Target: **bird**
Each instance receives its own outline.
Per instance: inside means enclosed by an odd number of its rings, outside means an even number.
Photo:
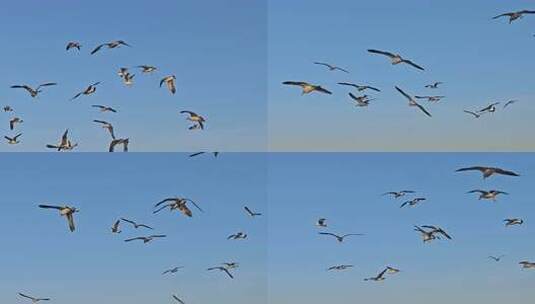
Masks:
[[[208,271],[217,270],[224,272],[232,279],[234,279],[233,275],[230,272],[227,268],[220,266],[216,266],[218,267],[213,267],[207,268]]]
[[[338,265],[332,266],[327,269],[327,271],[331,271],[333,270],[340,271],[348,269],[354,267],[354,265],[344,264],[342,265]]]
[[[403,190],[401,191],[396,191],[386,192],[382,194],[383,196],[386,195],[390,195],[394,197],[395,198],[397,198],[405,196],[405,195],[415,193],[415,191],[409,190]]]
[[[21,142],[17,139],[23,134],[21,133],[18,134],[13,137],[5,136],[4,137],[8,142],[8,144],[17,144]]]
[[[327,222],[326,224],[327,219],[325,218],[319,218],[316,223],[316,226],[322,228],[326,228],[327,226]]]
[[[147,225],[143,224],[139,224],[136,222],[135,221],[124,218],[119,219],[132,225],[135,229],[144,228],[150,229],[153,230],[153,228]]]
[[[38,206],[40,207],[38,208],[49,209],[54,209],[59,210],[59,212],[61,216],[65,216],[68,222],[69,228],[71,232],[75,232],[74,213],[79,212],[79,211],[80,210],[75,207],[67,206],[68,205],[63,206],[59,206],[47,205],[43,204]]]
[[[143,236],[127,239],[123,241],[128,242],[129,242],[137,240],[142,240],[144,244],[148,243],[152,241],[157,238],[164,238],[167,236],[165,235],[151,235],[149,236]]]
[[[92,106],[92,107],[100,109],[100,112],[109,112],[107,111],[115,113],[118,111],[113,108],[108,106],[100,105],[95,105],[97,104],[93,105]]]
[[[75,49],[74,48],[78,50],[79,52],[81,48],[81,44],[80,43],[75,41],[71,41],[70,43],[69,41],[66,47],[66,51],[67,51],[71,49]]]
[[[434,226],[428,225],[424,225],[420,227],[418,226],[413,226],[416,228],[413,230],[420,232],[421,234],[422,239],[424,243],[429,242],[436,239],[441,239],[440,235],[444,236],[446,238],[451,240],[452,238],[441,228]],[[425,230],[422,228],[425,228],[429,230]]]
[[[466,192],[469,193],[480,193],[479,198],[479,200],[484,199],[489,199],[495,201],[496,201],[496,197],[500,194],[503,194],[508,195],[508,193],[506,192],[495,190],[490,190],[488,191],[476,189],[477,190],[473,190]]]
[[[390,58],[391,60],[392,65],[396,65],[401,63],[405,63],[410,65],[418,69],[423,71],[425,69],[409,60],[402,58],[399,54],[395,54],[388,52],[372,49],[368,49],[368,52],[375,54],[378,54],[386,56]]]
[[[347,73],[349,73],[350,72],[345,69],[326,63],[320,62],[314,62],[314,64],[319,65],[321,65],[327,67],[330,71],[334,71],[338,70]]]
[[[381,92],[381,90],[377,88],[367,85],[361,85],[345,82],[340,82],[337,84],[347,86],[351,86],[357,89],[358,92],[363,91],[369,89],[377,92]]]
[[[475,118],[480,118],[481,114],[476,113],[476,112],[465,110],[464,111],[465,113],[473,115]]]
[[[332,233],[324,232],[319,232],[320,235],[326,235],[330,236],[335,237],[338,242],[342,243],[346,237],[351,236],[362,236],[365,234],[347,234],[340,236],[336,234]]]
[[[261,213],[253,212],[251,209],[246,206],[244,206],[244,209],[248,215],[252,217],[260,216],[263,214]]]
[[[155,214],[164,209],[169,207],[169,211],[178,210],[182,213],[188,217],[192,217],[193,214],[190,208],[188,208],[187,203],[193,204],[199,211],[204,212],[192,199],[175,197],[173,198],[166,198],[159,202],[155,204],[154,208],[159,208],[155,210],[154,209],[153,214]]]
[[[227,240],[233,240],[246,239],[248,235],[246,233],[242,232],[237,232],[237,233],[229,235],[227,238]]]
[[[503,109],[507,108],[508,106],[513,104],[519,101],[517,100],[510,100],[508,101],[504,104]]]
[[[406,201],[400,205],[400,209],[401,208],[407,205],[412,206],[414,206],[421,202],[422,202],[426,200],[426,198],[420,197],[419,198],[415,198],[411,200],[407,201]]]
[[[195,157],[206,153],[208,152],[194,152],[196,153],[189,154],[190,159],[192,157]],[[213,154],[214,158],[217,158],[219,154],[219,152],[210,152]]]
[[[123,152],[128,152],[129,138],[118,138],[120,139],[113,138],[111,142],[110,143],[108,151],[111,152],[115,152],[115,146],[123,144]]]
[[[506,227],[516,225],[521,225],[525,222],[521,219],[517,218],[507,218],[509,219],[505,219],[502,221],[506,223],[505,224]]]
[[[499,262],[505,255],[501,255],[496,257],[494,256],[490,256],[487,258],[494,260],[495,262]]]
[[[24,293],[18,293],[19,295],[20,296],[31,300],[34,304],[39,302],[42,301],[50,301],[50,298],[37,298],[23,294]]]
[[[120,224],[121,220],[120,219],[115,221],[111,228],[111,232],[114,233],[121,233],[122,231],[120,229]]]
[[[38,96],[38,94],[42,92],[41,88],[49,86],[54,86],[58,84],[54,82],[48,82],[50,83],[45,83],[38,85],[36,89],[34,89],[31,87],[27,85],[12,85],[11,88],[20,88],[24,89],[34,98]]]
[[[163,272],[162,271],[162,275],[169,274],[174,274],[178,272],[178,270],[184,268],[183,266],[178,266],[170,269],[168,269]]]
[[[157,67],[146,65],[139,65],[141,66],[136,66],[141,69],[142,73],[151,73],[157,70]]]
[[[3,111],[6,112],[10,112],[14,111],[12,107],[8,105],[7,105],[3,107]]]
[[[522,265],[522,269],[535,269],[535,262],[523,261],[519,262],[520,265]]]
[[[364,281],[381,281],[385,280],[385,278],[384,276],[388,269],[386,268],[383,270],[377,275],[375,277],[365,278]]]
[[[189,129],[191,130],[200,128],[202,131],[204,128],[204,123],[206,122],[205,118],[195,113],[195,112],[183,110],[184,111],[180,111],[180,114],[187,114],[190,116],[186,119],[194,123],[194,125],[190,126]]]
[[[494,17],[491,19],[497,19],[503,17],[509,17],[509,24],[518,19],[520,19],[526,14],[535,14],[535,11],[525,10],[521,10],[523,11],[510,12],[501,14]]]
[[[172,295],[173,299],[175,299],[178,303],[182,304],[185,304],[185,302],[175,295],[174,294]]]
[[[425,84],[425,88],[436,89],[437,89],[439,85],[444,84],[441,82],[434,82],[434,83],[426,85]]]
[[[61,151],[63,150],[68,151],[72,150],[79,145],[76,143],[72,144],[72,143],[68,138],[68,134],[69,130],[67,129],[66,129],[62,136],[62,137],[59,144],[55,145],[51,144],[47,144],[46,147],[49,148],[53,149],[57,149],[57,151]]]
[[[414,106],[418,107],[421,111],[427,115],[427,116],[432,117],[432,115],[422,106],[413,99],[413,98],[398,87],[396,85],[395,89],[409,100],[409,106]]]
[[[15,117],[11,119],[9,123],[10,125],[10,130],[14,130],[14,129],[17,123],[18,124],[23,123],[24,121],[18,117]]]
[[[427,99],[428,102],[437,102],[442,101],[440,100],[446,97],[444,96],[413,96],[417,99]]]
[[[174,75],[170,75],[161,79],[160,84],[160,88],[165,83],[169,91],[173,94],[177,93],[176,92],[176,86],[175,82],[176,80],[176,76]]]
[[[113,125],[110,123],[106,121],[100,120],[93,120],[93,122],[101,124],[102,128],[107,129],[109,132],[113,140],[114,138],[114,141],[116,137],[115,137]]]
[[[357,103],[355,105],[359,107],[364,107],[368,106],[370,101],[374,99],[368,99],[370,98],[366,95],[358,96],[358,97],[352,94],[353,93],[348,93],[348,94],[352,100],[353,100]]]
[[[292,81],[286,81],[282,83],[285,85],[301,86],[302,90],[302,94],[300,95],[303,95],[311,93],[315,91],[317,92],[331,95],[333,93],[318,85],[314,85],[306,82]]]
[[[495,174],[497,174],[509,176],[520,176],[520,175],[512,171],[506,170],[500,168],[490,167],[478,166],[474,166],[472,167],[468,167],[457,169],[456,172],[475,171],[479,171],[483,174],[483,178],[485,179]]]
[[[486,113],[493,113],[497,110],[496,105],[500,104],[500,102],[494,102],[478,111],[477,111],[479,115]]]
[[[72,96],[71,101],[81,96],[82,95],[90,95],[96,92],[96,86],[100,84],[100,82],[97,82],[90,85],[85,89],[82,91],[78,93],[73,97]]]
[[[127,73],[126,72],[122,78],[125,85],[130,86],[133,84],[133,80],[135,76],[135,74],[132,74],[128,72]]]
[[[113,41],[106,43],[101,44],[91,51],[91,55],[92,55],[99,51],[102,47],[106,46],[109,49],[113,49],[121,46],[125,46],[132,47],[124,41],[122,40],[115,40],[117,41]]]

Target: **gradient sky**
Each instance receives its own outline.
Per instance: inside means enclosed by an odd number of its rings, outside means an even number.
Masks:
[[[396,1],[385,0],[369,1],[338,0],[334,1],[309,0],[269,1],[269,113],[270,149],[274,151],[532,151],[535,147],[532,134],[535,109],[532,72],[535,68],[535,61],[531,60],[535,46],[535,16],[528,16],[509,25],[507,19],[491,20],[493,16],[506,12],[525,9],[535,9],[532,1],[475,0],[471,1],[424,1],[418,0]],[[367,108],[356,108],[347,95],[349,90],[336,84],[341,80],[380,87],[384,92],[370,95],[378,99]],[[423,102],[434,116],[430,119],[407,105],[406,99],[393,89],[396,84],[412,95],[438,94],[447,96],[441,103],[434,105]],[[477,120],[464,113],[464,109],[477,110],[495,101],[503,101],[515,98],[522,101],[505,110]],[[387,57],[366,53],[370,47],[398,53],[426,68],[425,73],[405,65],[392,67]],[[333,92],[332,96],[317,94],[302,97],[298,88],[280,85],[285,80],[306,81],[322,85]],[[312,65],[314,61],[328,62],[349,69],[352,73],[330,72],[323,67]],[[436,81],[444,82],[443,87],[437,90],[424,89],[424,85]]]
[[[267,219],[262,217],[251,219],[242,209],[245,204],[260,212],[266,212],[266,157],[262,154],[221,154],[217,160],[208,154],[190,160],[186,154],[124,154],[120,155],[94,154],[3,154],[4,163],[2,183],[6,191],[2,200],[3,209],[0,226],[4,232],[0,262],[0,303],[27,303],[17,296],[17,292],[52,298],[56,304],[77,303],[81,304],[102,303],[172,303],[171,294],[176,293],[188,303],[266,303],[267,282],[266,265]],[[161,199],[173,195],[186,196],[195,200],[205,210],[202,214],[195,210],[192,219],[175,213],[163,212],[152,216],[152,206]],[[111,224],[121,215],[153,226],[156,233],[166,233],[168,237],[145,245],[137,242],[125,243],[124,238],[152,233],[123,225],[121,235],[110,233]],[[37,205],[45,202],[56,204],[67,202],[81,209],[76,215],[78,230],[70,234],[65,220],[54,211],[39,209]],[[235,271],[235,280],[227,279],[224,274],[206,272],[206,268],[227,261],[238,261],[241,267]],[[226,236],[241,230],[250,234],[246,241],[227,241]],[[186,267],[174,276],[161,276],[162,270],[181,265]]]
[[[269,267],[270,303],[286,304],[295,303],[317,304],[322,303],[475,303],[495,304],[507,302],[527,302],[533,295],[534,271],[522,271],[517,263],[522,260],[535,260],[535,246],[533,242],[535,206],[530,192],[533,186],[535,167],[535,155],[528,154],[306,154],[270,154],[269,181]],[[454,173],[457,168],[472,165],[499,166],[519,172],[519,178],[495,176],[484,181],[479,173]],[[440,240],[424,245],[417,232],[411,229],[416,225],[432,224],[441,226],[453,236],[451,241]],[[385,192],[411,189],[417,191],[417,195],[427,197],[428,201],[416,207],[399,209],[403,199],[397,200],[380,195]],[[365,233],[366,236],[349,238],[341,245],[331,238],[319,235],[315,222],[320,217],[328,218],[329,232],[341,233]],[[464,193],[478,188],[507,190],[511,195],[500,197],[497,203],[477,200],[477,195]],[[387,265],[400,268],[402,272],[380,283],[364,282],[364,278],[376,275]],[[526,222],[523,226],[504,228],[502,220],[508,217],[522,217]],[[355,269],[336,273],[326,271],[327,267],[338,264],[355,264]],[[486,256],[506,254],[500,263],[491,262]]]
[[[179,1],[166,0],[150,1],[103,1],[48,1],[31,0],[27,1],[5,1],[0,4],[0,33],[6,42],[1,51],[3,72],[0,76],[0,106],[8,104],[15,109],[15,113],[2,113],[3,133],[12,136],[17,133],[9,131],[9,118],[19,116],[25,121],[16,131],[22,132],[22,144],[16,146],[0,145],[0,151],[45,151],[45,144],[57,142],[64,130],[70,128],[73,141],[80,141],[79,151],[107,151],[110,136],[91,120],[104,119],[114,123],[118,137],[131,137],[131,151],[188,151],[207,150],[230,151],[265,151],[267,143],[266,106],[266,18],[267,11],[265,1],[232,0],[224,1],[211,0]],[[152,76],[143,75],[135,69],[135,84],[128,89],[116,74],[120,66],[133,67],[142,64],[158,66],[160,70]],[[203,132],[189,131],[185,117],[179,114],[179,110],[192,110],[207,118],[207,129]],[[32,99],[25,91],[8,88],[15,84],[27,84],[31,86],[50,81],[59,82],[58,86],[45,89],[38,99]],[[134,47],[110,50],[104,49],[92,56],[88,53],[98,44],[119,39],[125,40]],[[159,86],[160,78],[173,73],[177,78],[177,94],[173,95]],[[89,85],[98,81],[102,82],[94,95],[71,102],[69,99]],[[83,46],[81,53],[65,51],[66,43],[72,40],[80,41]],[[100,113],[90,104],[105,104],[118,109],[120,113]]]

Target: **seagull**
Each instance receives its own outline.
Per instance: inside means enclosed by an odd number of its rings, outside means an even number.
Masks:
[[[465,113],[473,115],[475,118],[478,118],[482,115],[471,111],[465,110],[464,111]]]
[[[521,219],[517,218],[513,218],[511,219],[504,219],[505,225],[506,227],[516,225],[521,225],[525,222]]]
[[[476,189],[477,190],[473,190],[466,192],[469,193],[480,193],[479,200],[484,199],[490,199],[494,201],[496,201],[496,197],[500,194],[503,194],[508,195],[508,193],[506,192],[495,190],[490,190],[488,191]]]
[[[116,48],[120,46],[125,46],[132,47],[124,41],[122,40],[117,40],[110,42],[101,44],[91,51],[91,55],[92,55],[99,51],[102,47],[106,46],[109,50],[110,49]]]
[[[387,192],[382,194],[383,196],[386,195],[390,195],[394,197],[395,198],[397,198],[405,196],[406,194],[410,194],[415,193],[415,191],[409,190],[404,190],[400,191],[395,191]]]
[[[520,176],[520,175],[514,172],[498,168],[492,167],[475,166],[473,167],[469,167],[457,169],[456,172],[472,171],[477,170],[475,171],[480,171],[483,175],[484,179],[489,177],[495,174],[498,174],[510,176]]]
[[[151,235],[149,236],[136,237],[134,238],[123,240],[126,242],[128,242],[136,240],[142,240],[145,244],[150,242],[154,240],[156,238],[163,238],[167,236],[165,235]]]
[[[178,270],[184,268],[183,266],[179,266],[177,267],[176,267],[166,270],[162,273],[162,275],[169,274],[174,274],[178,272]]]
[[[500,102],[495,102],[482,109],[478,111],[478,114],[490,113],[494,113],[496,110],[496,105],[500,104]]]
[[[420,232],[424,243],[437,239],[441,238],[435,234],[439,234],[451,240],[452,238],[441,228],[434,226],[428,225],[424,225],[420,227],[418,226],[413,226],[416,228],[413,230]],[[427,231],[423,229],[423,228],[430,229]]]
[[[188,156],[191,157],[189,158],[194,157],[207,153],[208,152],[195,152],[197,153],[193,153]],[[219,152],[210,152],[213,154],[214,158],[217,158],[219,154]]]
[[[18,142],[18,137],[19,137],[23,134],[21,133],[18,134],[13,137],[4,136],[4,137],[8,142],[8,144],[17,144],[21,142],[19,140]]]
[[[12,85],[11,88],[20,88],[24,89],[29,92],[30,96],[35,98],[38,94],[42,92],[41,88],[49,86],[54,86],[58,84],[54,82],[49,82],[51,83],[45,83],[38,85],[36,89],[34,89],[31,87],[27,85]]]
[[[509,24],[510,24],[514,21],[522,18],[524,14],[535,14],[535,11],[525,10],[521,10],[523,11],[510,12],[498,15],[492,18],[493,19],[497,19],[501,17],[505,17],[505,16],[509,17]]]
[[[65,150],[66,151],[72,150],[79,145],[77,143],[73,144],[71,142],[68,138],[68,129],[63,133],[60,143],[56,145],[48,144],[46,146],[47,148],[56,149],[59,151]]]
[[[96,86],[101,83],[99,82],[97,82],[90,85],[83,91],[77,94],[73,97],[72,96],[71,101],[77,98],[82,95],[90,95],[96,92]]]
[[[165,83],[167,87],[172,94],[175,94],[176,92],[176,87],[175,83],[176,79],[175,75],[169,75],[171,76],[167,76],[160,80],[160,88]]]
[[[115,146],[118,145],[122,144],[123,146],[123,152],[128,152],[128,150],[129,138],[122,138],[116,139],[114,138],[110,143],[109,150],[107,151],[112,152],[116,151],[115,150]]]
[[[153,228],[147,225],[143,224],[139,224],[132,220],[127,219],[125,218],[121,218],[122,221],[129,223],[133,225],[135,229],[141,228],[145,228],[153,230]]]
[[[71,49],[76,48],[79,52],[81,48],[81,44],[80,43],[75,41],[71,41],[70,43],[69,41],[66,47],[66,51],[70,50]]]
[[[124,78],[125,76],[128,72],[128,68],[124,67],[121,67],[118,72],[119,73],[117,73],[120,78]]]
[[[247,234],[243,232],[237,232],[237,233],[230,235],[227,237],[227,240],[232,240],[230,239],[234,240],[245,239],[247,238]]]
[[[400,208],[404,207],[405,205],[414,206],[421,202],[422,202],[426,200],[426,198],[420,197],[419,198],[415,198],[411,200],[405,202],[401,204]]]
[[[436,89],[437,89],[439,85],[444,84],[441,82],[434,82],[434,83],[426,85],[425,84],[425,88]]]
[[[510,100],[508,101],[504,104],[503,109],[504,109],[510,105],[514,104],[515,103],[519,101],[517,100]]]
[[[388,52],[377,50],[372,49],[368,49],[368,52],[375,54],[385,55],[386,56],[390,58],[391,60],[392,65],[396,65],[401,63],[405,63],[410,65],[420,70],[424,70],[425,69],[409,60],[402,58],[399,54],[395,54]]]
[[[348,94],[356,103],[355,105],[359,107],[364,107],[368,106],[370,101],[374,99],[369,99],[369,97],[367,95],[359,96],[358,97],[352,94],[353,93],[348,93]]]
[[[179,298],[177,296],[173,294],[172,296],[173,298],[174,299],[181,304],[185,304],[185,302]]]
[[[523,261],[519,262],[520,265],[522,265],[522,269],[529,269],[531,268],[535,269],[535,262]]]
[[[288,81],[283,82],[284,85],[289,85],[300,86],[302,89],[302,95],[308,94],[313,92],[315,91],[326,94],[331,94],[333,93],[329,91],[318,85],[314,85],[306,82]]]
[[[354,265],[350,265],[344,264],[345,265],[340,265],[332,266],[327,269],[327,271],[333,271],[331,270],[341,271],[354,267]]]
[[[190,126],[189,129],[191,130],[200,128],[202,131],[204,128],[204,124],[206,121],[203,117],[199,115],[194,112],[190,111],[187,111],[183,110],[185,111],[180,111],[181,114],[187,114],[190,116],[186,119],[194,123],[194,125]]]
[[[133,84],[133,79],[135,76],[135,74],[132,74],[128,72],[127,73],[126,72],[122,78],[125,85],[130,86]]]
[[[377,276],[368,278],[365,278],[364,281],[381,281],[385,280],[385,278],[384,276],[388,269],[386,267],[384,270],[380,272]]]
[[[244,206],[244,210],[246,211],[248,215],[252,217],[260,216],[263,214],[261,213],[253,212],[251,209],[246,206]]]
[[[505,255],[501,255],[497,257],[493,256],[489,256],[488,258],[494,260],[495,262],[499,262]]]
[[[7,105],[3,107],[3,111],[6,112],[12,112],[13,110],[13,108],[11,106]]]
[[[163,204],[165,204],[163,206],[158,209],[153,211],[153,214],[155,214],[162,210],[168,207],[170,211],[177,210],[178,210],[182,213],[188,217],[192,217],[192,213],[191,209],[188,208],[187,203],[192,203],[199,211],[203,212],[203,211],[193,200],[186,198],[181,198],[176,197],[172,198],[168,198],[164,199],[156,204],[155,204],[154,208],[157,208]]]
[[[75,232],[75,228],[74,217],[73,218],[74,213],[79,212],[78,208],[67,206],[59,206],[43,205],[39,205],[39,208],[50,209],[54,209],[59,210],[59,212],[61,216],[65,216],[68,222],[69,228],[71,232]]]
[[[111,228],[111,232],[114,233],[121,233],[121,231],[119,227],[120,227],[120,221],[122,220],[118,219],[120,220],[116,220],[116,223],[115,221]]]
[[[314,64],[319,65],[325,66],[326,67],[331,71],[339,70],[340,71],[347,73],[349,73],[350,72],[344,69],[327,63],[319,62],[314,62]]]
[[[351,83],[343,82],[339,82],[338,84],[340,85],[351,86],[356,88],[359,92],[368,89],[373,90],[379,92],[381,92],[381,90],[377,88],[367,85],[359,85]]]
[[[23,294],[24,293],[18,293],[19,295],[20,296],[31,300],[34,304],[39,302],[42,301],[48,301],[51,299],[49,298],[37,298]]]
[[[98,120],[93,120],[93,122],[101,124],[103,128],[108,130],[112,138],[113,139],[115,140],[114,128],[113,128],[112,124],[106,121]]]
[[[145,65],[139,65],[141,66],[136,66],[141,69],[142,73],[151,73],[157,70],[157,68],[153,66]]]
[[[442,101],[440,100],[446,97],[444,96],[415,96],[415,98],[420,99],[427,99],[428,102],[437,102]]]
[[[316,223],[316,226],[322,228],[326,228],[327,226],[327,222],[326,224],[327,219],[325,218],[319,218]]]
[[[23,120],[17,117],[15,117],[11,119],[9,123],[10,125],[10,130],[13,130],[16,125],[16,124],[23,123]]]
[[[216,267],[212,267],[207,269],[208,271],[217,270],[224,272],[232,279],[234,278],[233,276],[227,268],[220,266]]]
[[[338,242],[342,243],[345,238],[349,236],[362,236],[365,234],[347,234],[340,236],[333,233],[321,232],[318,233],[321,235],[327,235],[332,236],[336,238]]]
[[[432,115],[422,106],[413,99],[413,98],[398,87],[396,85],[395,89],[399,92],[409,100],[409,106],[415,106],[417,107],[428,116],[431,117]]]
[[[100,105],[92,105],[92,107],[100,109],[100,112],[109,112],[107,111],[115,113],[118,111],[113,108],[108,106]]]

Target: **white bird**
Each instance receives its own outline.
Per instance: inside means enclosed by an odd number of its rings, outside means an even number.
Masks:
[[[420,66],[416,64],[409,60],[403,58],[398,54],[394,54],[389,52],[372,49],[368,49],[368,52],[375,54],[378,54],[386,56],[390,58],[391,60],[392,65],[396,65],[401,63],[405,63],[410,65],[418,69],[423,71],[425,69]]]

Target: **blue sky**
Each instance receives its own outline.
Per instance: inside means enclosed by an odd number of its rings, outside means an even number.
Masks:
[[[535,44],[535,16],[528,16],[509,25],[507,19],[491,20],[493,16],[506,12],[525,9],[535,9],[532,1],[509,1],[487,0],[461,1],[429,1],[411,0],[405,1],[298,0],[294,1],[269,1],[269,115],[270,149],[274,151],[532,151],[535,146],[531,139],[532,117],[535,110],[532,73],[535,68],[535,61],[531,60]],[[371,95],[377,99],[367,108],[356,108],[351,104],[347,89],[336,84],[342,81],[369,84],[382,89],[381,93]],[[396,84],[412,95],[446,95],[441,103],[434,105],[423,102],[434,116],[430,119],[407,105],[405,98],[393,89]],[[503,101],[516,98],[521,101],[504,111],[500,107],[494,115],[476,120],[464,113],[464,109],[479,109],[495,101]],[[422,72],[407,66],[392,66],[386,57],[366,53],[370,47],[398,53],[424,67],[426,71]],[[281,85],[286,80],[306,81],[321,85],[334,92],[332,96],[317,94],[301,97],[299,89]],[[350,70],[351,74],[328,71],[322,67],[312,65],[314,61],[329,62]],[[436,81],[444,82],[443,88],[435,90],[424,89],[424,85]]]
[[[242,209],[245,204],[257,211],[266,213],[266,159],[264,154],[221,154],[217,160],[207,154],[190,160],[186,154],[124,154],[120,156],[103,154],[75,154],[61,155],[49,154],[6,154],[2,184],[11,191],[5,192],[0,227],[4,230],[0,283],[0,303],[22,303],[16,292],[52,298],[54,303],[78,303],[83,304],[112,302],[137,304],[155,302],[172,304],[171,293],[177,293],[188,303],[266,303],[267,281],[266,266],[267,219],[262,217],[251,219]],[[195,210],[192,218],[168,212],[152,215],[152,206],[161,199],[173,195],[186,196],[195,200],[206,212],[201,214]],[[168,234],[167,238],[148,244],[122,242],[128,237],[151,233],[123,225],[121,235],[111,235],[109,227],[121,215],[153,226],[156,233]],[[37,205],[45,202],[56,204],[67,202],[81,209],[76,215],[78,230],[70,234],[65,220],[54,211],[38,209]],[[235,280],[227,279],[224,274],[206,272],[206,268],[227,261],[238,261],[241,267],[235,271]],[[226,241],[227,236],[242,229],[250,235],[246,241]],[[174,276],[161,277],[162,270],[181,265],[186,267]]]
[[[7,104],[15,109],[15,113],[1,113],[5,135],[15,135],[8,128],[9,118],[19,115],[25,122],[16,130],[23,133],[21,144],[16,146],[0,145],[0,151],[45,151],[45,144],[57,142],[64,130],[69,128],[74,141],[80,141],[79,151],[106,151],[110,136],[91,121],[102,118],[113,123],[118,136],[131,138],[131,151],[186,151],[209,150],[232,151],[266,151],[266,107],[266,9],[264,1],[233,0],[229,1],[204,0],[200,1],[68,1],[64,0],[49,2],[31,0],[19,2],[4,2],[0,4],[1,34],[7,42],[2,49],[3,72],[0,76],[0,98],[2,107]],[[147,76],[136,71],[134,86],[128,89],[116,74],[120,66],[132,67],[143,64],[154,65],[160,69],[155,75]],[[186,130],[189,124],[179,110],[192,110],[207,118],[207,128],[203,133]],[[24,83],[31,86],[50,81],[58,82],[59,86],[47,88],[35,101],[23,90],[9,89],[11,85]],[[124,40],[134,47],[101,51],[92,56],[88,54],[97,44],[120,39]],[[173,73],[177,78],[177,94],[173,96],[165,89],[159,89],[160,78]],[[94,95],[70,102],[70,98],[90,84],[98,81],[102,82]],[[100,114],[91,104],[109,105],[119,110],[118,114]],[[82,52],[65,52],[65,46],[71,39],[82,42]]]
[[[269,265],[270,299],[272,303],[353,303],[357,301],[363,303],[446,303],[463,302],[492,304],[506,302],[525,301],[531,297],[535,272],[522,271],[517,263],[522,260],[535,260],[535,245],[528,240],[534,232],[532,223],[535,210],[530,192],[532,188],[535,159],[533,154],[374,154],[299,153],[299,154],[270,154],[269,181],[270,211],[269,226]],[[497,176],[484,180],[479,173],[454,173],[457,168],[472,165],[498,166],[518,172],[522,176],[517,178]],[[438,224],[452,235],[453,240],[423,244],[418,234],[411,229],[415,225]],[[398,208],[403,201],[381,196],[385,191],[416,190],[418,196],[428,197],[428,201],[413,208]],[[315,221],[321,217],[327,218],[330,232],[341,233],[365,233],[366,236],[348,238],[343,245],[328,237],[319,236]],[[464,193],[476,188],[505,190],[511,195],[499,197],[497,204],[478,200],[476,196]],[[367,277],[374,276],[387,265],[400,268],[402,272],[380,283],[362,281]],[[508,217],[522,217],[526,222],[523,226],[505,229],[501,220]],[[325,268],[338,264],[355,264],[355,269],[337,273],[327,272]],[[486,256],[506,254],[501,263],[491,262]]]

